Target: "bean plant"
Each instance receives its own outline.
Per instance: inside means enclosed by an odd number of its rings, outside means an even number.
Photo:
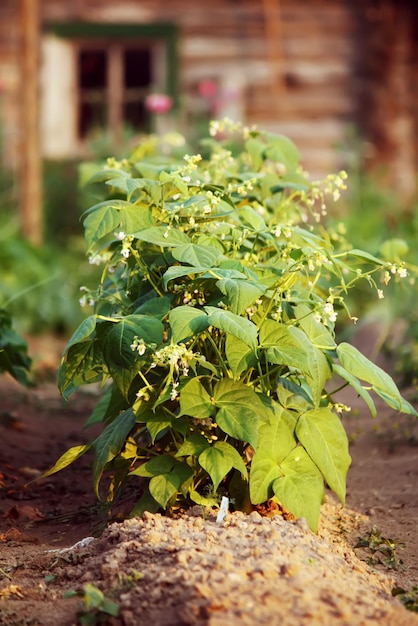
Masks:
[[[360,280],[367,280],[379,296],[387,275],[405,276],[405,268],[349,246],[340,232],[328,230],[321,224],[327,202],[337,199],[346,184],[344,172],[313,183],[300,167],[298,150],[288,138],[225,121],[211,123],[209,136],[202,145],[206,155],[180,155],[182,138],[177,135],[145,138],[126,160],[108,159],[106,166],[92,178],[93,184],[103,183],[111,196],[84,212],[83,221],[90,262],[104,264],[97,290],[84,289],[81,303],[92,306],[92,313],[80,324],[65,348],[59,373],[59,388],[65,400],[80,386],[100,382],[103,392],[86,425],[102,423],[102,433],[90,444],[70,448],[46,474],[64,468],[89,450],[93,450],[93,483],[97,496],[111,501],[127,482],[137,484],[138,498],[131,515],[160,510],[173,511],[190,505],[215,506],[221,496],[228,496],[237,508],[247,511],[272,499],[316,530],[326,484],[344,504],[350,456],[340,413],[349,408],[338,402],[336,391],[350,384],[375,416],[374,393],[396,411],[415,414],[414,408],[402,397],[391,377],[348,343],[338,343],[334,331],[338,314],[355,320],[345,303],[345,296]],[[108,476],[106,494],[99,492],[104,473]]]

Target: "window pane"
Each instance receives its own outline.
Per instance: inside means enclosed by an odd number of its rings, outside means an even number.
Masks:
[[[137,102],[128,102],[124,104],[123,111],[123,118],[126,125],[134,130],[149,131],[149,117],[148,113],[145,109],[144,103],[142,100]]]
[[[106,106],[105,102],[81,102],[79,107],[78,130],[78,136],[83,139],[93,130],[104,129],[107,123]]]
[[[107,56],[105,50],[81,50],[79,54],[78,73],[78,84],[80,89],[102,89],[106,87],[107,81]]]
[[[124,85],[126,88],[145,87],[150,85],[152,81],[151,62],[151,49],[142,48],[140,49],[128,49],[124,50]]]

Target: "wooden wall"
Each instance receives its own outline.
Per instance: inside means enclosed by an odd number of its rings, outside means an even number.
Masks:
[[[378,13],[387,0],[350,1],[346,0],[211,0],[210,6],[190,0],[39,0],[42,24],[64,21],[85,21],[115,23],[175,22],[179,30],[179,88],[183,110],[179,123],[188,125],[202,106],[197,84],[204,79],[217,81],[220,92],[219,112],[240,116],[244,122],[284,133],[296,141],[301,150],[305,167],[315,177],[346,165],[347,155],[341,148],[355,125],[363,131],[371,142],[378,142],[379,131],[373,130],[373,123],[380,128],[390,126],[392,111],[383,107],[384,93],[372,69],[360,64],[359,49],[368,54],[377,54],[382,43],[365,46],[360,37],[369,41],[377,22],[371,23],[366,5],[371,4]],[[0,0],[0,57],[1,111],[9,154],[18,159],[19,129],[19,34],[16,13],[17,0]],[[392,60],[394,82],[386,85],[389,90],[397,89],[397,68],[401,67],[405,77],[403,86],[409,81],[417,87],[416,56],[414,70],[409,57],[411,52],[391,43],[397,35],[392,28],[391,38],[385,36],[383,46]],[[397,142],[409,180],[417,163],[416,150],[403,129]],[[406,93],[404,88],[392,100],[400,118],[404,118],[404,109],[415,106],[417,94]],[[408,125],[416,130],[416,114],[409,112]],[[374,115],[374,106],[379,106],[379,116]],[[413,70],[416,79],[411,81]]]

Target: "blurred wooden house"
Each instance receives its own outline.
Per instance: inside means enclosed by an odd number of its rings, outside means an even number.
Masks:
[[[22,204],[26,233],[34,240],[40,237],[40,221],[35,209],[40,200],[40,159],[70,159],[84,156],[90,135],[103,128],[117,144],[127,125],[137,131],[149,131],[150,114],[144,103],[150,93],[163,93],[172,97],[174,106],[167,118],[174,127],[186,133],[209,118],[230,117],[290,136],[300,148],[304,167],[316,177],[349,165],[354,135],[366,165],[387,172],[387,181],[407,199],[414,196],[418,161],[418,7],[416,0],[213,0],[206,4],[188,0],[0,0],[0,111],[4,161],[21,171]]]

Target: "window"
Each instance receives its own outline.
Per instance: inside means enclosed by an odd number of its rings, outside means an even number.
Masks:
[[[107,131],[113,144],[117,145],[122,138],[124,128],[146,132],[150,131],[150,118],[145,106],[145,98],[151,93],[165,93],[175,99],[176,94],[175,31],[172,25],[129,26],[96,24],[62,24],[51,28],[52,33],[45,36],[44,44],[43,111],[44,154],[51,158],[76,156],[82,154],[87,142],[98,132]],[[64,75],[62,67],[67,69]]]

